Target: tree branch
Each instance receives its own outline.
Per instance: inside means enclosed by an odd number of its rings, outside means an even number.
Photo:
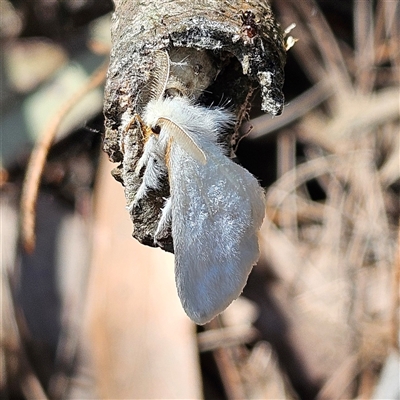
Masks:
[[[104,148],[111,161],[121,163],[113,172],[114,177],[124,185],[127,204],[131,203],[141,181],[134,173],[136,162],[141,155],[143,144],[142,135],[135,123],[129,125],[122,123],[140,111],[142,105],[146,104],[151,74],[155,67],[155,50],[167,50],[175,68],[171,68],[170,79],[180,83],[196,102],[203,105],[221,104],[228,99],[230,108],[237,114],[237,126],[225,139],[233,154],[233,149],[240,135],[239,126],[249,110],[253,92],[258,86],[261,90],[261,109],[276,116],[281,113],[284,101],[282,92],[285,51],[282,33],[272,14],[269,3],[252,0],[223,2],[219,0],[189,1],[175,1],[155,0],[146,2],[115,0],[115,11],[112,24],[112,35],[113,45],[106,87],[104,108],[106,129]],[[169,195],[168,179],[161,189],[149,194],[147,202],[140,211],[131,210],[131,216],[134,226],[133,236],[146,245],[154,246],[153,235],[165,197]],[[172,251],[172,239],[169,234],[161,246],[166,250]],[[186,74],[183,68],[179,68],[180,62],[185,62],[192,73]]]

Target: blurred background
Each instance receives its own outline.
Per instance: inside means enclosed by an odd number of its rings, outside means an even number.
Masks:
[[[175,290],[172,255],[139,244],[131,238],[132,229],[121,185],[109,174],[113,166],[101,151],[103,128],[102,95],[110,44],[111,0],[0,0],[1,70],[0,112],[1,116],[1,299],[2,303],[0,385],[1,399],[133,399],[137,398],[274,399],[399,399],[399,300],[400,272],[399,241],[400,142],[399,115],[400,45],[400,6],[397,0],[333,0],[271,1],[281,28],[296,24],[289,34],[298,40],[288,52],[285,87],[286,106],[281,117],[261,116],[258,96],[242,131],[251,133],[241,141],[237,152],[240,162],[260,179],[267,192],[266,218],[260,234],[261,258],[251,274],[243,294],[217,320],[198,328],[183,313]],[[22,184],[32,148],[56,121],[60,123],[41,176],[36,215],[36,248],[31,254],[22,249],[18,233]],[[95,88],[86,85],[96,77]]]

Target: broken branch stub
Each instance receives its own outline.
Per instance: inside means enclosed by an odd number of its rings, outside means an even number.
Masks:
[[[176,95],[175,91],[192,99],[197,103],[205,106],[226,104],[237,116],[237,124],[224,140],[231,152],[239,138],[239,127],[249,108],[254,89],[261,88],[261,109],[273,115],[279,115],[283,108],[284,99],[282,92],[284,77],[285,50],[283,36],[267,2],[255,0],[229,2],[217,0],[164,2],[160,1],[143,2],[115,0],[115,10],[112,21],[112,51],[105,92],[104,110],[106,131],[104,141],[104,149],[112,162],[118,162],[119,166],[114,169],[113,176],[123,184],[128,207],[132,203],[142,178],[135,173],[135,167],[142,154],[145,139],[143,131],[134,116],[140,114],[152,95],[152,82],[156,77],[153,72],[162,67],[157,64],[157,50],[168,51],[171,61],[166,90],[170,96]],[[150,192],[138,207],[129,207],[134,228],[133,236],[143,244],[154,246],[154,234],[165,199],[169,194],[168,178],[166,175],[161,188]],[[173,251],[172,239],[170,233],[157,244],[167,251]]]

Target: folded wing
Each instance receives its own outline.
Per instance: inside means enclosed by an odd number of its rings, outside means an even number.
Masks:
[[[249,273],[259,257],[258,234],[265,212],[264,193],[257,181],[249,172],[226,157],[216,143],[199,137],[195,139],[207,157],[207,163],[202,165],[177,144],[172,142],[168,167],[172,201],[172,234],[174,241],[176,285],[183,307],[190,318],[198,324],[204,324],[221,312],[240,295],[246,283]]]

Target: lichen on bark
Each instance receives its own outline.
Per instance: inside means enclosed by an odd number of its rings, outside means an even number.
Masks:
[[[171,68],[170,80],[183,87],[190,97],[200,104],[205,105],[228,103],[237,116],[237,124],[225,139],[227,145],[232,151],[239,137],[239,126],[249,110],[254,89],[261,88],[261,109],[273,115],[280,115],[284,101],[282,91],[284,76],[285,51],[282,33],[267,2],[254,0],[236,1],[205,0],[201,1],[131,1],[115,0],[115,10],[112,22],[112,49],[106,86],[104,107],[106,131],[104,139],[104,148],[111,161],[119,163],[112,175],[124,185],[127,204],[131,204],[142,179],[134,174],[135,166],[142,153],[143,144],[142,135],[135,123],[129,125],[129,130],[122,122],[140,112],[148,99],[148,90],[156,62],[154,54],[158,50],[166,50],[178,67]],[[139,209],[132,208],[133,236],[146,245],[155,246],[153,234],[157,226],[164,200],[169,194],[168,180],[166,176],[162,189],[151,192]],[[168,251],[174,251],[170,233],[162,242],[161,247]],[[178,68],[181,60],[190,68]]]

